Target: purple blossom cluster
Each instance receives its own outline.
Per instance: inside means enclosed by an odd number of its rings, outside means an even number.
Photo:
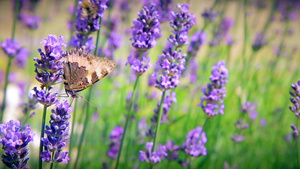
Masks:
[[[107,152],[107,154],[110,158],[115,159],[116,159],[117,156],[120,148],[120,142],[122,138],[122,135],[124,131],[123,127],[116,126],[111,132],[109,139],[111,142],[109,146],[110,148]]]
[[[27,164],[29,157],[26,156],[29,154],[28,144],[32,141],[35,134],[31,131],[31,129],[29,125],[27,125],[23,128],[20,123],[21,122],[12,120],[5,124],[0,124],[0,142],[2,145],[2,147],[5,152],[6,153],[2,155],[2,162],[9,168],[14,168],[28,169]]]
[[[18,41],[14,39],[7,38],[5,41],[1,42],[1,47],[8,57],[10,57],[14,58],[14,62],[18,67],[25,68],[27,64],[27,60],[30,55],[30,51],[26,48],[22,48]]]
[[[205,32],[198,30],[200,31],[195,32],[193,36],[191,37],[191,41],[188,48],[188,56],[191,57],[195,57],[197,54],[201,46],[203,45],[206,40],[207,36]]]
[[[45,132],[48,136],[45,138],[41,138],[41,139],[43,143],[44,150],[40,155],[42,159],[42,161],[50,162],[54,162],[58,163],[62,162],[64,163],[68,163],[69,159],[67,151],[63,152],[63,148],[66,147],[66,142],[69,138],[69,123],[70,125],[69,119],[71,118],[71,114],[70,114],[73,110],[73,109],[66,100],[61,103],[57,103],[56,105],[56,109],[52,109],[52,113],[50,117],[51,118],[50,122],[49,120],[50,126],[46,126]]]
[[[300,80],[298,80],[298,82],[294,84],[291,85],[292,89],[292,91],[290,91],[290,95],[292,96],[290,99],[290,100],[293,104],[294,105],[289,107],[292,112],[294,113],[297,118],[299,118],[300,116]]]
[[[24,25],[30,29],[34,30],[39,28],[40,25],[42,20],[41,19],[38,15],[26,14],[25,13],[20,16],[20,20],[22,21]]]
[[[195,157],[201,156],[204,155],[204,156],[207,155],[207,150],[205,146],[204,145],[207,141],[206,133],[204,132],[202,127],[199,126],[194,129],[190,131],[186,137],[186,142],[185,142],[182,144],[184,152],[188,155]]]
[[[34,15],[37,5],[40,0],[21,0],[23,1],[19,1],[19,5],[18,20],[28,28],[33,30],[38,29],[42,20],[41,19],[38,15]],[[13,0],[13,4],[14,10],[16,5],[16,0]]]
[[[190,13],[188,4],[177,4],[177,8],[180,10],[177,12],[172,11],[171,14],[171,19],[170,24],[174,31],[173,30],[174,35],[170,35],[169,39],[168,40],[173,46],[176,49],[183,46],[184,45],[186,45],[188,41],[188,32],[196,23],[196,18],[194,14]]]
[[[167,123],[168,121],[168,116],[169,110],[172,104],[173,103],[177,103],[176,94],[176,92],[171,92],[173,93],[168,92],[165,97],[164,100],[164,102],[162,106],[163,108],[162,114],[161,123]],[[160,101],[159,101],[156,108],[154,110],[154,115],[151,119],[153,125],[155,126],[157,123],[158,118],[159,114]]]
[[[153,152],[152,151],[153,146],[153,142],[147,142],[145,148],[147,150],[143,151],[140,151],[139,157],[139,161],[144,161],[150,163],[158,163],[160,162],[168,155],[166,151],[166,147],[162,145],[159,146],[159,149]]]
[[[156,79],[155,83],[155,87],[156,87],[162,90],[172,89],[177,87],[180,82],[181,74],[185,67],[184,63],[185,63],[186,54],[181,54],[181,51],[172,50],[171,48],[164,50],[162,55],[160,55],[157,64],[159,68],[158,71],[153,73],[153,78]]]
[[[241,112],[242,112],[249,115],[249,117],[251,120],[255,120],[258,116],[258,114],[257,109],[256,111],[257,105],[255,103],[247,102],[246,102],[241,106],[241,110],[240,108]]]
[[[138,14],[139,18],[133,20],[133,22],[134,26],[131,28],[133,37],[132,38],[132,46],[137,49],[136,50],[140,52],[144,52],[157,45],[156,40],[159,37],[160,33],[160,29],[159,16],[154,4],[148,4],[150,5],[145,5],[142,9]]]
[[[26,116],[27,115],[32,111],[36,109],[36,105],[38,102],[34,96],[32,95],[34,94],[29,94],[28,97],[28,102],[24,103],[23,106],[23,112]],[[37,113],[35,112],[34,112],[29,115],[32,116]]]
[[[224,37],[229,45],[233,43],[232,40],[232,38],[230,34],[230,30],[234,25],[234,20],[230,18],[226,17],[224,17],[221,22],[216,32],[213,37],[212,41],[211,41],[208,43],[212,46],[216,46],[219,45],[223,38],[224,40]]]
[[[173,0],[157,0],[155,3],[157,10],[159,14],[159,19],[160,23],[167,22],[170,20],[170,19],[172,8],[171,6],[173,2]]]
[[[35,65],[36,69],[35,71],[37,74],[35,78],[38,81],[42,84],[42,88],[51,86],[61,82],[62,80],[63,70],[63,66],[60,60],[61,59],[63,55],[63,51],[62,47],[66,47],[63,36],[59,36],[59,38],[58,39],[56,35],[54,35],[49,34],[47,39],[44,39],[40,42],[45,45],[44,46],[45,53],[40,49],[38,49],[39,53],[40,53],[41,59],[37,58],[34,58],[34,61],[36,61]]]
[[[174,145],[176,144],[172,141],[168,141],[165,145],[167,154],[168,154],[166,158],[171,161],[177,160],[178,159],[179,151],[182,148],[178,145]]]
[[[211,7],[208,11],[207,8],[202,14],[201,16],[206,20],[208,21],[212,21],[216,19],[215,18],[219,15],[218,14],[217,12],[213,12],[212,8]]]
[[[228,82],[229,75],[229,71],[228,70],[225,66],[225,61],[223,60],[219,61],[216,65],[212,67],[212,74],[210,78],[211,83],[208,83],[206,87],[205,85],[202,89],[204,96],[201,97],[201,101],[199,105],[200,106],[201,106],[204,112],[205,113],[209,116],[215,116],[219,114],[224,114],[224,110],[225,106],[222,99],[226,97],[226,89],[224,85]]]
[[[42,89],[43,90],[38,90],[37,87],[34,87],[33,89],[35,93],[34,92],[33,96],[38,102],[46,107],[48,107],[54,104],[58,101],[56,97],[56,96],[58,93],[56,92],[52,93],[51,91],[52,87],[49,87],[48,90]]]
[[[72,36],[71,38],[70,45],[74,47],[79,47],[86,46],[86,51],[90,51],[96,47],[94,46],[93,45],[93,38],[88,36],[92,33],[99,30],[101,25],[99,19],[104,17],[104,11],[108,8],[106,4],[107,4],[107,0],[85,0],[83,1],[79,1],[78,4],[78,9],[76,9],[76,17],[75,24],[76,36]]]
[[[257,33],[254,40],[252,44],[252,47],[253,51],[257,51],[261,49],[262,47],[266,45],[266,40],[263,34],[259,32],[260,33]]]
[[[148,52],[142,52],[140,53],[136,51],[132,51],[130,55],[128,56],[126,65],[129,64],[131,69],[136,73],[134,74],[141,75],[146,72],[149,67],[151,67],[150,58],[148,55]]]

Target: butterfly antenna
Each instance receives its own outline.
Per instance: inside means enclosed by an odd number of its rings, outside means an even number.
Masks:
[[[75,98],[72,97],[71,100],[70,104],[72,107],[72,104]]]
[[[76,95],[86,101],[88,103],[97,110],[100,109],[98,107],[94,105],[83,97],[84,96]]]

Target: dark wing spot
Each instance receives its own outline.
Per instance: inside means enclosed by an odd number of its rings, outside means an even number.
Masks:
[[[93,72],[92,75],[92,80],[91,78],[92,83],[94,83],[98,81],[99,79],[99,77],[98,77],[96,72]]]

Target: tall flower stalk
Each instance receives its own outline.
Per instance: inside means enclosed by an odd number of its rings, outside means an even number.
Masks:
[[[44,39],[40,42],[44,45],[45,54],[40,48],[38,50],[42,59],[34,58],[36,70],[34,71],[38,74],[35,77],[37,81],[41,83],[41,87],[40,91],[36,86],[34,89],[35,94],[33,95],[38,101],[40,103],[44,106],[43,111],[41,131],[41,136],[39,154],[39,169],[43,168],[42,167],[42,156],[41,156],[43,149],[43,141],[44,137],[45,123],[47,108],[48,107],[56,103],[57,101],[56,97],[57,93],[53,93],[51,90],[53,85],[57,84],[62,82],[63,66],[60,60],[62,58],[63,52],[62,47],[67,47],[64,43],[64,39],[61,35],[58,39],[55,35],[48,35],[48,39]]]
[[[160,32],[159,16],[154,4],[149,4],[144,6],[138,14],[139,18],[133,20],[132,35],[133,35],[132,39],[132,45],[135,49],[134,53],[128,56],[128,60],[126,64],[129,64],[131,68],[137,76],[134,85],[132,95],[126,118],[125,126],[120,145],[120,149],[117,157],[116,168],[118,168],[124,142],[127,130],[129,127],[129,122],[131,117],[134,100],[136,93],[136,89],[141,75],[146,72],[150,65],[150,57],[146,57],[147,55],[147,51],[155,46],[156,46],[156,40],[159,36]]]
[[[6,72],[5,79],[4,90],[3,94],[4,94],[2,103],[1,107],[0,116],[0,122],[1,124],[3,120],[4,110],[5,112],[6,103],[7,87],[9,82],[8,79],[11,67],[11,62],[14,57],[12,54],[11,56],[9,55],[10,56],[8,62]],[[14,15],[13,28],[11,39],[13,42],[15,38],[15,33],[17,21],[17,19],[19,11],[20,0],[16,0]],[[3,49],[2,45],[1,43],[1,46]]]

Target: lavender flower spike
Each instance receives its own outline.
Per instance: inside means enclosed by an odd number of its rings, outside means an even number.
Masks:
[[[142,9],[138,14],[139,18],[133,20],[133,22],[134,26],[130,29],[132,29],[132,34],[133,36],[131,40],[133,41],[132,46],[137,49],[136,50],[140,52],[144,52],[155,46],[156,46],[156,39],[159,37],[160,33],[160,29],[159,16],[157,11],[155,8],[154,4],[148,4],[150,5],[145,5]]]
[[[295,116],[299,118],[300,116],[300,81],[299,79],[297,83],[291,85],[292,89],[292,91],[290,91],[290,95],[292,96],[290,99],[290,100],[293,104],[294,105],[289,107],[291,111],[295,114]]]
[[[199,126],[194,129],[190,131],[186,137],[186,142],[181,145],[183,145],[183,149],[185,152],[187,154],[191,156],[197,157],[203,155],[207,155],[207,151],[205,146],[204,145],[207,141],[206,133],[203,131],[202,127]]]
[[[162,161],[160,160],[163,160],[167,155],[166,151],[166,147],[161,145],[159,149],[153,152],[152,151],[153,146],[153,142],[147,142],[145,147],[146,151],[140,151],[139,160],[140,161],[145,161],[149,163],[158,163]]]
[[[44,150],[41,154],[42,161],[51,162],[64,163],[68,163],[69,159],[68,154],[70,152],[64,152],[62,151],[63,147],[66,147],[66,142],[69,138],[69,126],[70,122],[68,121],[71,117],[70,113],[74,110],[72,109],[66,100],[61,103],[57,103],[56,106],[56,110],[52,109],[51,120],[49,121],[50,125],[49,127],[47,124],[45,132],[47,134],[47,138],[41,138],[42,141],[44,146]],[[54,157],[51,156],[54,155]]]
[[[31,129],[29,125],[24,126],[25,129],[22,128],[20,123],[21,122],[12,120],[5,124],[0,124],[0,142],[5,152],[6,153],[2,155],[2,160],[5,165],[10,168],[19,169],[28,169],[27,164],[29,157],[26,156],[30,153],[27,147],[28,143],[32,141],[35,134],[31,131]]]
[[[6,41],[1,42],[1,47],[6,54],[10,57],[12,57],[16,56],[19,51],[21,48],[21,47],[18,41],[14,39],[14,40],[7,38]]]
[[[222,99],[226,97],[226,88],[223,86],[229,81],[227,80],[229,77],[228,70],[225,66],[225,61],[223,60],[224,61],[219,61],[216,65],[212,67],[212,74],[210,78],[211,83],[208,83],[207,86],[203,87],[202,90],[204,96],[201,97],[201,101],[199,105],[208,116],[214,116],[220,114],[224,114],[224,110],[225,106]]]
[[[111,142],[109,148],[110,146],[110,148],[107,153],[108,156],[113,159],[116,159],[117,156],[120,148],[120,142],[122,138],[122,133],[123,135],[124,129],[122,127],[116,126],[111,132],[110,136],[109,138]]]

